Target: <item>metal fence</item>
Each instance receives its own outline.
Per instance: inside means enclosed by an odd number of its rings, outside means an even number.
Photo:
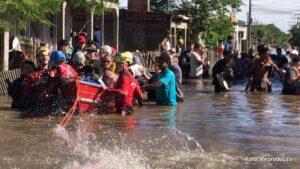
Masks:
[[[21,69],[13,69],[15,70],[3,71],[5,72],[0,72],[0,95],[4,95],[8,93],[7,92],[8,84],[11,83],[21,75]]]

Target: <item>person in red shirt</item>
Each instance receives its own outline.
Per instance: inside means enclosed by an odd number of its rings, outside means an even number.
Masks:
[[[115,89],[109,88],[105,90],[105,94],[112,94],[117,95],[115,98],[116,113],[118,113],[122,115],[123,116],[133,113],[133,97],[138,97],[140,101],[142,98],[142,93],[140,87],[135,79],[128,69],[129,65],[133,63],[133,59],[126,52],[118,54],[119,55],[115,56],[116,68],[116,72],[119,73],[119,77],[116,83]],[[141,100],[140,102],[140,107],[141,105]]]
[[[45,47],[41,47],[38,52],[37,57],[38,63],[38,67],[36,71],[27,75],[26,75],[24,83],[24,90],[23,92],[24,96],[28,98],[27,100],[26,107],[36,109],[38,109],[39,114],[44,114],[43,110],[45,110],[45,112],[50,113],[49,108],[53,107],[53,104],[57,97],[57,93],[55,89],[55,84],[51,82],[51,77],[49,71],[49,67],[50,53],[49,49]]]

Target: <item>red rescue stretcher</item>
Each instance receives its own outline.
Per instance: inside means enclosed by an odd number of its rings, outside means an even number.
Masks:
[[[74,103],[69,111],[65,116],[60,123],[61,127],[65,127],[69,120],[70,120],[76,109],[77,107],[79,111],[79,113],[85,113],[93,111],[97,111],[99,104],[100,100],[101,102],[101,97],[104,91],[104,87],[101,85],[94,84],[86,82],[80,80],[76,80],[76,98],[74,102]]]

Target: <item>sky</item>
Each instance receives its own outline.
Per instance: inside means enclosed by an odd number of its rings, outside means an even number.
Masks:
[[[273,23],[274,24],[284,32],[288,32],[289,29],[291,24],[295,24],[296,23],[296,19],[291,17],[295,17],[295,14],[299,14],[298,17],[300,23],[300,0],[252,0],[252,17],[253,21],[257,21],[257,22],[265,24],[269,24]],[[243,0],[244,5],[241,8],[241,12],[238,13],[238,16],[239,20],[247,21],[247,15],[249,7],[248,8],[249,2],[249,0]],[[119,0],[120,2],[120,7],[127,7],[127,0]]]

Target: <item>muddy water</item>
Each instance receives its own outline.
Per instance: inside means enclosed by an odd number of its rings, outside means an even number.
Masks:
[[[61,118],[57,117],[31,118],[21,118],[20,113],[9,109],[10,100],[7,96],[1,97],[0,108],[0,168],[40,169],[44,168],[51,169],[55,168],[72,169],[78,168],[93,169],[97,168],[111,169],[170,168],[174,169],[191,168],[298,168],[300,164],[300,101],[299,96],[284,96],[280,94],[280,84],[275,82],[273,94],[252,94],[243,92],[244,84],[238,84],[232,88],[231,92],[224,94],[214,94],[210,81],[188,81],[183,85],[186,98],[184,103],[180,103],[177,108],[161,107],[156,106],[152,103],[146,103],[144,108],[136,108],[133,115],[126,117],[115,115],[94,116],[81,118],[74,117],[67,127],[72,146],[68,147],[62,140],[54,138],[52,130]]]

